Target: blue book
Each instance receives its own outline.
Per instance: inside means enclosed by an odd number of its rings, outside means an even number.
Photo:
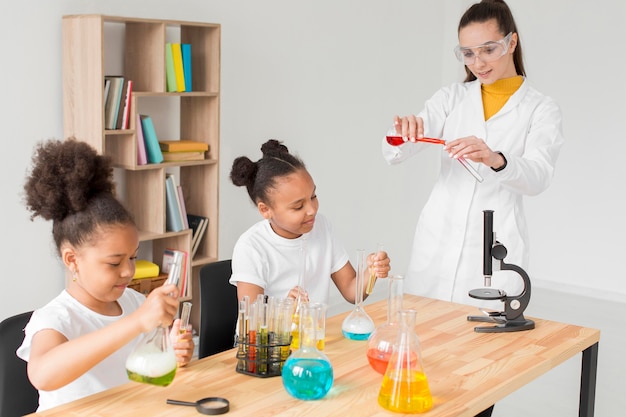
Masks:
[[[185,91],[192,91],[192,77],[191,54],[191,44],[182,43],[181,47],[183,66],[185,85]]]
[[[177,200],[177,190],[173,175],[169,174],[166,174],[166,230],[169,231],[178,232],[183,230],[182,214]]]
[[[163,155],[159,145],[158,138],[154,126],[153,122],[150,116],[146,115],[140,115],[144,140],[145,142],[147,158],[148,163],[159,163],[163,162]]]

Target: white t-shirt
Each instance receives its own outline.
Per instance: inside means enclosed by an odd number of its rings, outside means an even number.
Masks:
[[[64,290],[54,299],[42,308],[35,310],[29,322],[25,328],[25,337],[23,342],[16,352],[17,356],[28,362],[30,354],[32,338],[39,331],[45,329],[53,329],[64,335],[69,341],[89,333],[100,329],[134,312],[145,300],[145,296],[131,289],[126,289],[124,293],[118,300],[122,310],[122,315],[113,317],[98,314],[80,303]],[[140,336],[99,363],[87,372],[72,382],[61,388],[51,391],[45,391],[39,390],[39,412],[128,382],[125,366],[125,362],[141,335]]]
[[[307,291],[311,302],[320,302],[327,303],[331,280],[330,275],[345,266],[349,258],[344,248],[333,235],[332,227],[326,218],[318,212],[312,231],[294,239],[286,239],[276,234],[272,229],[267,219],[258,222],[242,234],[235,245],[232,258],[232,274],[229,282],[235,286],[239,282],[247,282],[263,288],[266,295],[278,298],[285,298],[291,289],[299,285]],[[302,272],[302,247],[306,254],[306,263],[303,281],[299,284],[299,278]]]

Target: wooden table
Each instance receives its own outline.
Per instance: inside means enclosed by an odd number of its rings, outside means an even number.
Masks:
[[[404,308],[414,308],[418,312],[416,330],[421,342],[424,366],[434,400],[434,407],[425,415],[445,417],[471,417],[568,359],[582,352],[580,416],[592,417],[594,412],[595,383],[599,336],[599,330],[534,318],[537,327],[533,330],[509,333],[477,333],[472,330],[477,323],[468,322],[465,317],[478,313],[474,307],[408,295],[404,296]],[[190,416],[199,415],[193,407],[166,405],[166,398],[193,401],[206,397],[217,396],[230,400],[229,416],[263,417],[286,416],[398,416],[378,405],[377,398],[382,376],[371,369],[366,358],[366,342],[347,340],[341,335],[341,324],[347,313],[328,318],[325,354],[330,358],[334,371],[333,387],[325,398],[317,401],[298,401],[287,394],[280,377],[260,378],[236,373],[235,348],[194,362],[179,370],[173,383],[165,388],[131,382],[122,386],[37,414],[43,416]],[[386,300],[364,307],[378,326],[386,321]]]

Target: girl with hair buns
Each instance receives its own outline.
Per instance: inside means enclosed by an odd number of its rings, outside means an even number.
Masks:
[[[270,140],[261,146],[263,157],[255,163],[245,156],[236,158],[233,163],[230,177],[235,186],[245,186],[251,199],[264,219],[254,225],[241,235],[234,248],[232,259],[232,275],[229,282],[236,285],[239,299],[247,295],[253,301],[259,293],[279,298],[300,296],[303,301],[327,303],[331,279],[344,298],[351,303],[355,303],[355,283],[356,273],[349,261],[347,253],[334,235],[330,222],[318,212],[319,205],[314,181],[301,160],[289,152],[286,146],[276,140]],[[377,277],[386,277],[390,269],[390,262],[385,252],[368,255],[368,264],[375,269]],[[305,276],[299,281],[302,270],[302,249],[306,255]]]
[[[111,161],[83,142],[70,139],[65,141],[52,140],[38,145],[32,159],[33,166],[24,186],[26,207],[32,212],[31,219],[38,216],[52,221],[52,234],[58,253],[70,276],[66,289],[44,307],[35,310],[25,330],[25,339],[17,351],[18,356],[28,362],[28,374],[32,384],[39,390],[39,411],[81,398],[129,382],[124,363],[141,335],[161,325],[171,325],[178,308],[178,288],[173,284],[154,289],[147,297],[127,287],[134,275],[139,242],[137,229],[131,215],[115,197]],[[180,367],[190,362],[194,347],[190,331],[178,338],[180,319],[173,322],[171,335]]]

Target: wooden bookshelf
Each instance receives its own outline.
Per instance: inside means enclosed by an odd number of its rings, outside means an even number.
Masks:
[[[195,257],[189,260],[190,299],[197,301],[192,315],[192,323],[196,329],[199,321],[198,279],[201,266],[218,260],[219,111],[220,107],[220,46],[221,28],[219,24],[170,20],[162,20],[99,15],[71,15],[63,17],[63,89],[64,135],[87,142],[99,152],[111,157],[115,165],[118,196],[133,215],[140,230],[140,250],[152,255],[151,261],[161,265],[163,250],[169,247],[191,252],[191,229],[168,233],[165,226],[166,211],[165,182],[166,172],[173,172],[184,193],[187,212],[209,217],[209,226]],[[210,148],[209,158],[202,161],[168,162],[159,164],[137,165],[137,137],[135,128],[137,114],[150,114],[157,124],[167,127],[168,136],[158,134],[161,140],[191,139],[208,143]],[[116,73],[133,80],[133,87],[129,130],[104,130],[104,76]],[[168,41],[192,44],[192,92],[166,92],[165,46]]]

